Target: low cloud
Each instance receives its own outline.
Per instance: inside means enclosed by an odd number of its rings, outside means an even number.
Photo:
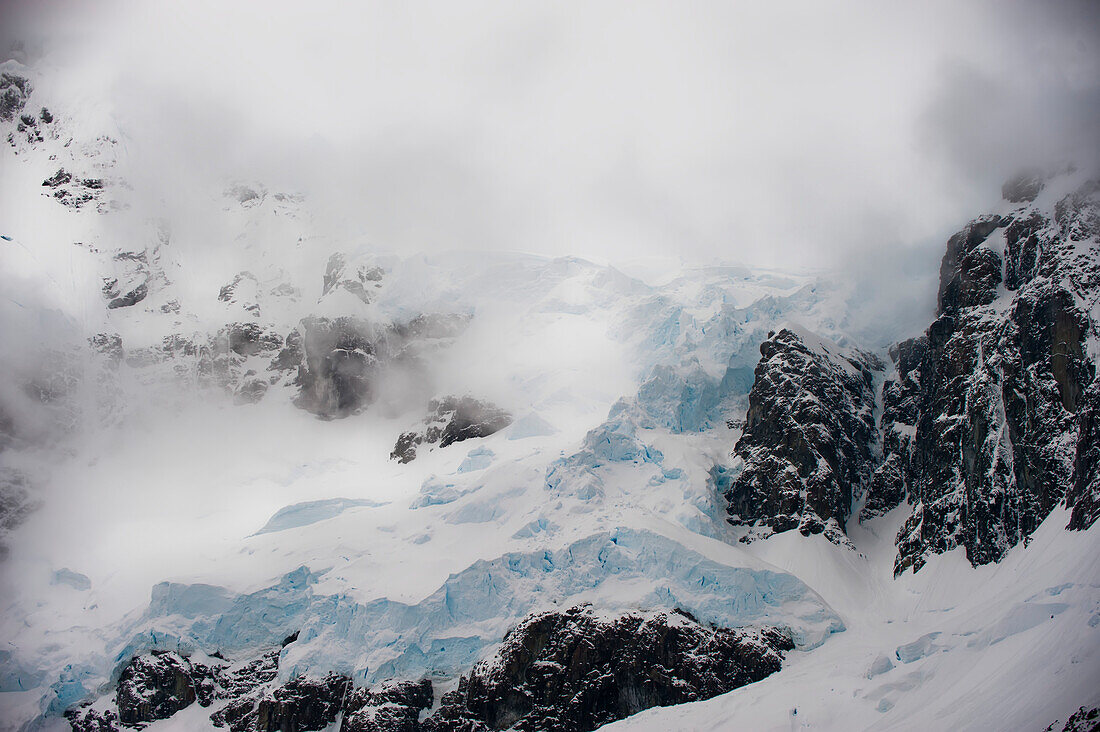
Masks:
[[[890,263],[879,251],[939,250],[949,233],[996,202],[1001,180],[1018,167],[1093,154],[1100,125],[1100,20],[1094,2],[942,2],[887,7],[879,3],[736,5],[716,2],[522,5],[495,2],[378,4],[267,2],[261,6],[121,0],[89,8],[57,3],[27,34],[45,40],[45,62],[104,105],[127,135],[128,175],[149,212],[194,221],[203,215],[195,193],[225,178],[256,179],[310,194],[319,225],[334,236],[399,253],[449,249],[518,250],[622,262],[639,257],[671,257],[694,263],[726,261],[791,268],[847,267],[862,257]]]

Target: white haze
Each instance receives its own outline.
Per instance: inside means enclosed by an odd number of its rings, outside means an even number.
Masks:
[[[870,255],[874,271],[916,258],[933,266],[945,236],[996,200],[1001,180],[1021,166],[1080,157],[1097,149],[1100,90],[1097,11],[1088,3],[563,3],[239,3],[144,1],[59,5],[27,28],[78,95],[98,100],[126,133],[131,179],[151,212],[201,221],[194,194],[212,179],[257,178],[309,194],[331,232],[383,251],[518,250],[620,263],[640,258],[684,260],[688,264],[730,261],[789,268],[832,267]]]
[[[1094,163],[1100,134],[1100,9],[1086,2],[600,2],[408,2],[112,0],[101,2],[0,0],[0,62],[10,50],[26,61],[42,102],[90,135],[117,135],[120,165],[108,174],[132,208],[104,216],[65,210],[43,192],[44,160],[0,170],[0,233],[11,236],[0,269],[0,429],[8,418],[18,441],[0,466],[23,470],[43,505],[21,529],[24,542],[0,572],[10,637],[27,609],[47,631],[87,628],[89,637],[147,601],[150,584],[179,575],[260,583],[294,563],[355,556],[364,590],[412,597],[476,560],[511,551],[510,531],[447,529],[428,546],[409,538],[428,529],[404,511],[429,476],[456,472],[462,453],[438,451],[405,468],[388,459],[396,435],[422,420],[425,397],[398,374],[378,388],[396,407],[328,424],[289,406],[286,392],[248,409],[122,368],[117,395],[100,388],[87,337],[127,326],[127,349],[161,337],[166,317],[104,307],[100,266],[114,250],[146,246],[158,221],[171,233],[172,295],[183,301],[187,327],[217,332],[230,318],[215,294],[239,271],[273,264],[310,283],[301,312],[316,305],[326,261],[333,252],[389,254],[385,291],[412,312],[479,312],[460,342],[432,363],[424,391],[476,395],[522,416],[538,409],[558,431],[544,439],[546,459],[572,454],[618,399],[635,394],[640,371],[678,356],[632,351],[630,304],[602,275],[565,280],[560,292],[527,292],[522,253],[578,256],[662,284],[687,268],[727,262],[792,271],[830,272],[849,286],[847,308],[824,309],[869,348],[883,347],[928,325],[945,238],[973,217],[998,205],[1002,180],[1021,167]],[[338,495],[393,502],[345,535],[304,534],[300,544],[253,559],[241,542],[284,505]],[[733,434],[721,427],[667,446],[691,461],[691,497],[671,481],[618,499],[608,521],[630,525],[642,512],[688,514],[712,500],[704,458],[729,454]],[[277,219],[242,233],[246,214],[219,195],[231,180],[304,194],[309,221]],[[46,584],[60,566],[89,574],[102,598],[99,616],[35,603],[69,590]],[[546,465],[503,476],[530,489],[531,503],[508,520],[541,510]],[[743,297],[796,290],[809,276],[743,284]],[[527,442],[494,441],[501,461],[519,460]],[[730,356],[721,345],[686,349],[685,358]],[[71,245],[88,237],[103,249],[102,263]],[[29,384],[71,397],[45,407]],[[683,289],[708,288],[719,275],[695,273]],[[577,514],[565,530],[579,532],[594,524]],[[128,409],[125,421],[104,413],[114,401]]]

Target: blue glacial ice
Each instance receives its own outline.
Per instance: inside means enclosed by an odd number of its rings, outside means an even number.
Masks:
[[[239,594],[207,584],[163,583],[155,587],[150,605],[116,643],[107,667],[71,666],[53,687],[52,709],[62,709],[90,694],[119,671],[132,655],[154,649],[217,652],[239,658],[275,645],[292,632],[299,631],[298,641],[283,648],[280,669],[283,678],[336,671],[353,675],[362,684],[393,677],[417,678],[430,674],[452,676],[464,671],[526,613],[588,601],[610,609],[684,609],[706,622],[727,627],[757,624],[787,627],[799,648],[815,648],[830,634],[845,629],[838,615],[798,578],[778,570],[722,564],[653,531],[622,528],[594,534],[559,549],[506,554],[493,560],[479,561],[453,576],[420,603],[409,604],[384,598],[361,604],[344,594],[322,594],[317,591],[319,575],[303,567],[284,576],[278,583],[255,593]]]
[[[464,473],[482,470],[490,466],[495,455],[493,451],[487,447],[481,446],[470,451],[458,468],[458,473]]]
[[[536,413],[530,412],[515,421],[508,430],[507,435],[508,440],[517,440],[556,434],[559,430]]]
[[[351,508],[360,507],[377,507],[383,504],[371,500],[340,498],[327,499],[294,504],[280,508],[256,534],[262,534],[276,532],[308,525],[335,517]]]
[[[79,591],[85,591],[91,589],[91,580],[85,575],[67,568],[61,568],[53,573],[51,580],[51,585],[64,585]]]

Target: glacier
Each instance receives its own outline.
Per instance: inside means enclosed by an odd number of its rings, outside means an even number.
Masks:
[[[640,713],[607,729],[724,729],[732,718],[749,728],[891,728],[1044,725],[1082,703],[1100,704],[1100,568],[1096,528],[1067,534],[1068,512],[1060,506],[999,564],[973,568],[957,550],[930,557],[924,570],[893,577],[893,542],[913,509],[904,502],[849,527],[845,543],[791,532],[749,542],[745,528],[729,525],[724,497],[746,465],[730,451],[743,433],[761,345],[786,326],[819,352],[867,351],[886,362],[896,325],[859,310],[862,295],[843,272],[784,271],[725,264],[667,267],[657,276],[635,276],[609,263],[506,251],[388,253],[364,235],[335,235],[322,224],[325,202],[262,180],[225,180],[193,194],[204,225],[196,228],[143,215],[139,195],[120,181],[130,150],[113,117],[64,110],[45,77],[34,77],[27,109],[54,108],[4,146],[0,323],[19,349],[0,353],[0,476],[5,517],[0,564],[0,730],[64,730],[64,713],[81,704],[109,706],[119,678],[135,656],[164,651],[241,665],[275,653],[278,683],[344,674],[360,689],[428,678],[446,694],[531,614],[589,606],[602,617],[666,611],[717,628],[781,628],[795,643],[778,673],[707,701]],[[389,457],[397,438],[445,394],[486,400],[517,418],[500,431],[421,453],[406,465]],[[209,729],[209,710],[188,709],[148,730]],[[882,416],[882,383],[868,383],[871,422]],[[1,73],[34,76],[30,68],[6,62]],[[1034,674],[1059,683],[1032,690]]]

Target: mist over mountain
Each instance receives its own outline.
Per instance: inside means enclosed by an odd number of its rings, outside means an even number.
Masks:
[[[417,3],[393,6],[322,3],[5,2],[0,15],[0,730],[384,732],[789,729],[1100,729],[1100,159],[1100,12],[1087,2],[749,5]]]

